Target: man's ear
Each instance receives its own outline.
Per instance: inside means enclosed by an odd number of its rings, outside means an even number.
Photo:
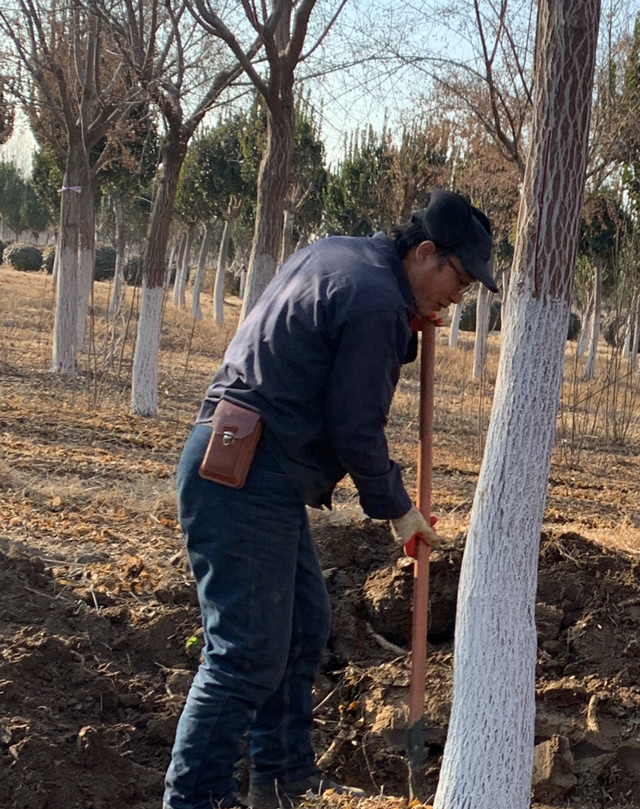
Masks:
[[[437,250],[436,246],[433,241],[426,240],[418,244],[416,251],[417,257],[422,260],[429,256],[434,254]]]

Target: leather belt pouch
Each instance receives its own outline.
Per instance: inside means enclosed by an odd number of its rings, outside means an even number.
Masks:
[[[263,427],[263,423],[260,414],[223,399],[218,403],[211,421],[212,434],[199,471],[201,477],[232,488],[238,489],[244,486]]]

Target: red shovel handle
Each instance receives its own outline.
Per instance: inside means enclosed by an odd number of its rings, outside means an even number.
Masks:
[[[425,677],[426,669],[426,640],[428,620],[428,595],[430,546],[424,541],[416,541],[414,545],[415,554],[411,674],[409,716],[410,726],[422,719],[424,710]],[[433,416],[435,349],[435,326],[428,323],[423,323],[422,336],[420,379],[420,405],[417,506],[426,518],[430,513],[431,499],[432,435]],[[414,537],[408,544],[413,543]]]

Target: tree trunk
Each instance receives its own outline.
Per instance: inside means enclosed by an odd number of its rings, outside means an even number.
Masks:
[[[55,313],[52,364],[53,371],[71,375],[76,372],[79,284],[79,238],[81,207],[87,204],[86,189],[82,186],[86,169],[86,155],[82,143],[71,142],[68,149],[65,174],[63,186],[68,189],[61,193],[60,230],[57,252],[58,262],[56,308]],[[78,193],[71,187],[81,187],[82,191]]]
[[[200,305],[200,294],[203,276],[205,270],[206,260],[208,255],[212,237],[213,228],[215,224],[215,219],[213,223],[205,223],[203,231],[203,235],[193,287],[192,298],[192,314],[194,319],[201,320],[203,316]]]
[[[172,279],[173,268],[176,261],[176,255],[179,255],[181,245],[178,239],[175,239],[172,244],[167,265],[164,284],[165,293],[168,292]]]
[[[508,269],[503,271],[502,276],[502,293],[500,317],[501,323],[501,331],[505,329],[506,323],[509,316],[508,305],[510,278],[510,270]]]
[[[583,314],[583,318],[582,327],[578,343],[577,354],[578,357],[582,357],[585,353],[589,345],[589,339],[592,332],[592,328],[591,326],[595,302],[595,289],[591,294],[586,308]]]
[[[163,150],[163,169],[162,178],[153,207],[143,257],[143,283],[141,299],[141,306],[132,377],[131,413],[155,417],[157,413],[157,378],[161,323],[166,251],[171,217],[181,167],[186,154],[188,138],[170,131]]]
[[[459,328],[462,312],[462,301],[454,306],[454,312],[450,329],[449,340],[449,347],[453,348],[457,347],[459,336]]]
[[[224,325],[224,289],[229,247],[230,242],[234,227],[235,217],[232,213],[228,213],[224,225],[219,251],[215,282],[214,287],[214,321],[216,325]]]
[[[636,302],[635,321],[635,325],[633,338],[631,346],[630,361],[630,369],[635,370],[638,364],[638,353],[640,349],[640,297]]]
[[[87,318],[93,282],[95,258],[95,225],[94,202],[91,177],[87,155],[82,187],[81,199],[83,203],[80,209],[78,250],[79,278],[77,335],[77,345],[79,350],[83,350],[86,332]]]
[[[240,322],[245,318],[275,274],[282,236],[284,202],[288,190],[294,144],[294,114],[293,93],[289,92],[275,113],[268,109],[267,141],[258,179],[256,221]]]
[[[112,194],[112,199],[115,217],[115,230],[116,256],[113,287],[108,312],[109,318],[113,318],[118,312],[120,307],[122,292],[124,285],[124,267],[125,245],[124,222],[122,198],[119,192]]]
[[[460,580],[456,626],[453,706],[434,809],[529,809],[534,742],[536,637],[534,618],[539,545],[559,398],[587,159],[588,133],[600,4],[599,0],[576,4],[571,0],[540,0],[536,48],[535,89],[530,152],[523,184],[509,305],[486,449],[476,491]]]
[[[293,241],[293,232],[295,217],[294,213],[291,207],[291,203],[287,202],[284,207],[283,218],[283,229],[282,244],[279,265],[282,265],[293,251],[292,247]]]
[[[472,375],[473,379],[478,380],[481,378],[486,359],[490,305],[489,290],[482,284],[479,288],[476,309],[476,323],[473,370]]]
[[[594,271],[594,302],[591,323],[591,330],[589,348],[589,353],[587,359],[583,376],[583,380],[586,381],[593,379],[595,375],[595,371],[600,328],[602,301],[602,285],[603,263],[602,258],[596,257]]]
[[[176,278],[174,284],[173,304],[182,308],[186,307],[186,289],[189,271],[189,264],[194,232],[193,226],[189,226],[186,232],[180,257],[180,263],[176,273]]]

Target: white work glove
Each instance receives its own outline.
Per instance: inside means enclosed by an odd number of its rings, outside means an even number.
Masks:
[[[415,557],[415,542],[408,548],[406,547],[415,535],[421,535],[432,549],[438,549],[443,547],[444,543],[442,539],[437,535],[432,526],[435,522],[437,518],[431,517],[431,525],[416,507],[412,507],[409,511],[399,518],[391,520],[392,532],[396,541],[404,547],[407,555]]]
[[[449,308],[444,308],[430,314],[428,319],[437,327],[447,327],[451,325],[452,319]]]

